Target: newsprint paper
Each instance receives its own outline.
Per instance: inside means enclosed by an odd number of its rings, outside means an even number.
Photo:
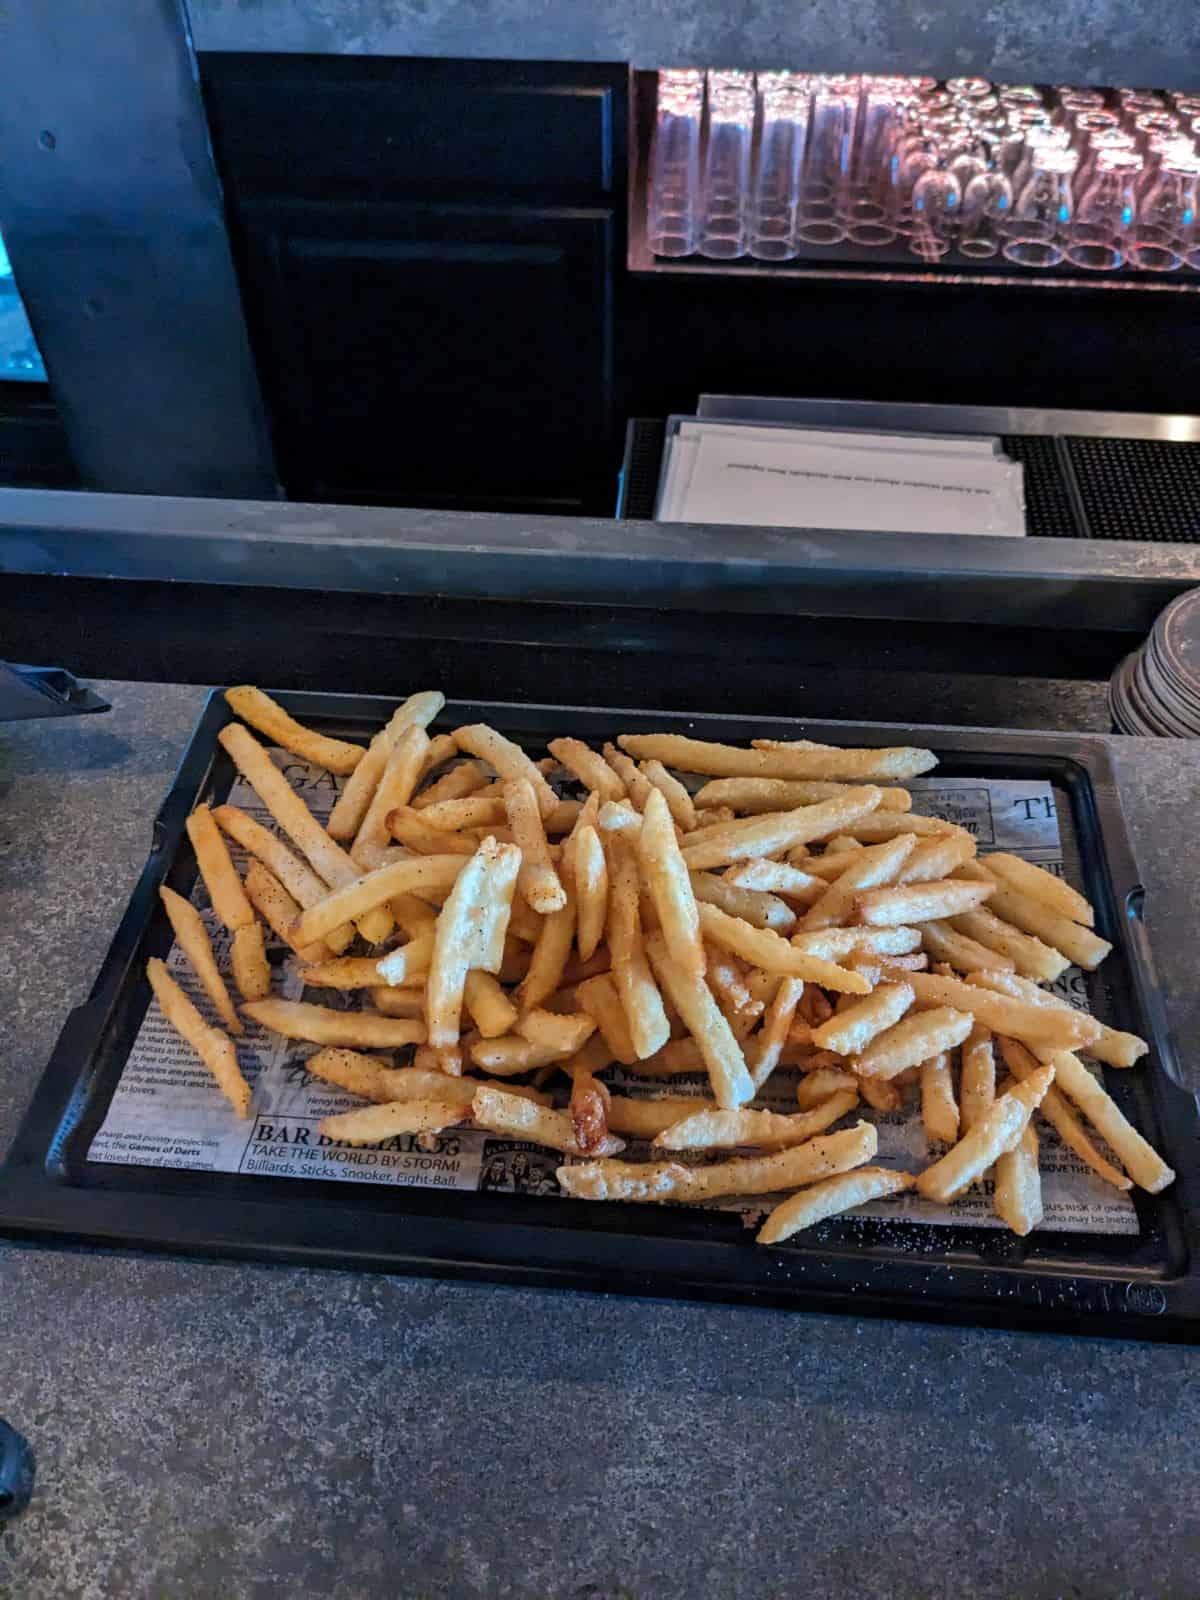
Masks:
[[[238,1058],[253,1092],[252,1117],[238,1119],[206,1070],[151,1004],[105,1118],[89,1149],[91,1161],[368,1184],[405,1185],[557,1196],[555,1173],[565,1157],[541,1147],[475,1130],[449,1130],[419,1148],[415,1136],[401,1135],[368,1147],[349,1147],[320,1135],[321,1118],[363,1103],[306,1073],[305,1061],[318,1047],[281,1038],[250,1023],[237,1043]],[[1016,852],[1061,875],[1065,864],[1054,793],[1045,780],[932,778],[911,780],[916,808],[954,821],[974,833],[982,855],[995,848]],[[1131,1200],[1093,1175],[1042,1120],[1038,1122],[1045,1228],[1080,1233],[1136,1234],[1138,1221]],[[910,1192],[863,1207],[861,1214],[927,1223],[1001,1227],[991,1210],[990,1182],[984,1182],[952,1206],[937,1206]],[[879,1135],[878,1164],[918,1171],[936,1157],[925,1140],[919,1107],[911,1098],[903,1112],[880,1115],[863,1106],[856,1114],[875,1120]],[[326,818],[342,781],[277,749],[271,755],[315,814]],[[630,1095],[703,1095],[708,1086],[701,1076],[642,1081],[616,1066],[609,1074],[613,1088]],[[296,957],[268,933],[277,996],[301,998]],[[757,1103],[780,1111],[795,1110],[796,1070],[778,1069]],[[208,1021],[217,1019],[177,946],[167,965]],[[210,911],[202,883],[193,896],[204,917],[223,971],[229,971],[229,937]],[[251,788],[239,779],[228,799],[264,824],[275,826]],[[1087,1008],[1082,974],[1071,968],[1054,987],[1075,1006]],[[742,1213],[751,1227],[772,1202],[757,1198],[719,1202]],[[304,997],[329,1007],[357,1006],[355,995],[309,989]],[[634,1160],[649,1157],[648,1148],[630,1140],[625,1155]],[[234,860],[244,869],[240,850],[233,846]]]

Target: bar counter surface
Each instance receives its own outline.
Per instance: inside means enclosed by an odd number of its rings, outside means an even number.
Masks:
[[[35,1446],[39,1476],[31,1509],[0,1529],[0,1596],[42,1597],[391,1594],[627,1600],[807,1593],[934,1597],[1193,1596],[1200,1545],[1200,1368],[1187,1348],[278,1268],[0,1244],[1,1411]],[[69,1009],[86,996],[149,848],[151,821],[205,698],[199,687],[96,683],[114,711],[96,718],[0,726],[0,1153],[6,1148]],[[1146,919],[1185,1073],[1200,1088],[1200,1001],[1197,996],[1200,745],[1115,740],[1122,796],[1146,887]]]

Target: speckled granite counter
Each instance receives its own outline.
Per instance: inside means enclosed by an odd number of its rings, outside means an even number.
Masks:
[[[28,1514],[0,1530],[0,1595],[28,1600],[154,1596],[330,1596],[747,1597],[792,1593],[901,1597],[1195,1596],[1200,1546],[1200,1363],[1185,1349],[380,1278],[0,1245],[1,1412],[30,1436],[39,1457],[38,1495]],[[85,996],[145,857],[152,819],[204,697],[197,688],[109,684],[110,716],[0,728],[0,1150],[5,1147],[69,1008]],[[1147,888],[1147,917],[1182,1054],[1200,1085],[1196,801],[1200,791],[1200,747],[1117,740],[1125,804]]]

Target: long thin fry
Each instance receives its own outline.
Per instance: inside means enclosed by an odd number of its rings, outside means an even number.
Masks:
[[[1012,959],[1017,970],[1022,975],[1048,982],[1056,981],[1071,963],[1061,951],[1044,944],[1041,940],[1020,931],[993,915],[990,910],[982,907],[975,910],[951,916],[952,926],[969,937],[1000,951]]]
[[[960,1044],[970,1033],[973,1019],[970,1015],[947,1007],[909,1013],[899,1022],[876,1037],[861,1054],[851,1060],[852,1067],[860,1077],[893,1078],[910,1067],[917,1066],[939,1052]]]
[[[805,987],[802,980],[792,977],[783,977],[768,1005],[761,1030],[745,1046],[747,1064],[756,1093],[760,1090],[778,1064]]]
[[[609,886],[607,863],[598,834],[593,826],[583,825],[575,835],[571,849],[571,871],[573,875],[577,912],[576,938],[581,959],[587,961],[594,955],[603,936],[607,917]]]
[[[671,769],[722,777],[748,776],[805,779],[860,779],[880,777],[903,779],[930,770],[937,762],[931,752],[909,747],[871,750],[847,749],[826,745],[756,740],[750,750],[670,734],[623,735],[617,741],[621,748],[636,759],[658,759]]]
[[[504,801],[514,840],[521,853],[521,863],[518,878],[518,891],[535,912],[545,915],[561,910],[566,903],[566,892],[550,858],[548,845],[534,789],[528,781],[521,779],[509,782],[505,788]]]
[[[809,982],[841,992],[864,994],[871,988],[864,978],[820,957],[797,948],[771,931],[751,927],[714,906],[704,904],[698,907],[701,930],[704,938],[738,955],[759,969],[802,978]]]
[[[795,948],[828,960],[839,960],[852,956],[861,956],[873,962],[875,958],[892,957],[910,953],[919,949],[921,942],[920,928],[897,927],[830,929],[792,934],[791,941]]]
[[[420,1019],[424,1018],[424,997],[420,988],[394,988],[387,985],[368,990],[368,996],[375,1010],[384,1016]]]
[[[923,922],[921,928],[925,948],[934,959],[946,963],[961,973],[973,973],[979,971],[1014,971],[1015,964],[1010,956],[980,943],[959,930],[950,923],[939,919],[931,919]]]
[[[824,780],[794,780],[750,777],[714,779],[705,784],[695,797],[695,805],[704,808],[727,806],[744,815],[788,810],[837,797],[850,785]],[[880,809],[906,812],[911,809],[911,795],[904,788],[883,788]]]
[[[975,856],[977,848],[975,840],[967,833],[931,835],[921,840],[905,862],[895,881],[901,885],[946,880],[961,865]]]
[[[437,920],[434,948],[426,990],[426,1016],[430,1046],[451,1046],[458,1042],[466,974],[473,967],[485,967],[501,949],[520,864],[520,852],[515,845],[501,845],[488,838],[460,872]]]
[[[582,741],[572,738],[559,738],[549,742],[548,750],[588,790],[598,793],[603,801],[620,801],[627,797],[626,786],[604,758]]]
[[[1090,927],[1094,924],[1094,912],[1086,898],[1071,887],[1062,879],[1044,869],[1006,852],[994,852],[986,858],[987,870],[1008,883],[1011,887],[1045,903],[1059,915]]]
[[[646,801],[643,826],[638,837],[636,848],[644,882],[648,886],[670,957],[684,971],[697,979],[705,973],[705,954],[701,941],[698,909],[679,847],[674,823],[664,795],[655,788]]]
[[[950,1051],[942,1050],[920,1064],[920,1083],[923,1121],[926,1134],[930,1141],[952,1144],[959,1135],[960,1116],[954,1093]]]
[[[539,810],[543,817],[549,815],[557,804],[557,797],[537,765],[514,743],[486,724],[475,724],[456,728],[453,737],[460,750],[485,760],[506,781],[527,780],[533,788]]]
[[[427,974],[432,961],[435,942],[436,922],[424,928],[406,943],[374,962],[375,975],[370,987],[381,983],[398,987],[422,982]]]
[[[203,919],[191,903],[164,885],[160,887],[160,896],[178,942],[225,1027],[234,1034],[239,1034],[244,1030],[217,964]]]
[[[341,775],[352,773],[365,754],[363,747],[316,733],[296,721],[272,698],[254,686],[243,685],[226,689],[224,698],[236,714],[276,744],[310,762]]]
[[[254,914],[229,853],[228,848],[209,807],[202,804],[187,818],[186,829],[196,855],[199,871],[209,895],[213,910],[229,932],[255,924]]]
[[[1065,1145],[1072,1150],[1107,1183],[1121,1190],[1128,1190],[1132,1185],[1131,1179],[1106,1159],[1093,1142],[1075,1111],[1058,1088],[1052,1086],[1045,1095],[1039,1109],[1042,1116],[1057,1132]],[[1018,1041],[1007,1037],[999,1037],[998,1042],[1005,1064],[1015,1078],[1023,1082],[1040,1069],[1037,1058]]]
[[[754,1089],[741,1048],[703,979],[690,974],[672,959],[662,934],[654,934],[646,942],[646,949],[656,975],[666,990],[673,1005],[696,1042],[708,1070],[715,1100],[721,1109],[734,1109],[753,1098]]]
[[[916,1187],[925,1198],[946,1202],[981,1177],[1002,1153],[1015,1147],[1026,1125],[1054,1080],[1054,1067],[1039,1070],[1007,1093],[1000,1095],[986,1115],[943,1157],[919,1175]]]
[[[302,967],[298,975],[305,987],[319,987],[345,991],[376,988],[382,982],[378,963],[373,957],[345,957]]]
[[[266,998],[271,992],[271,969],[266,956],[262,924],[256,920],[249,925],[236,929],[232,935],[230,957],[235,984],[243,1001]]]
[[[880,1168],[864,1167],[804,1189],[779,1205],[770,1213],[757,1235],[758,1243],[778,1244],[800,1230],[874,1200],[910,1189],[916,1181],[912,1174]]]
[[[992,1034],[983,1024],[976,1022],[961,1050],[960,1092],[960,1111],[962,1130],[966,1132],[976,1125],[990,1109],[995,1100],[995,1065]]]
[[[992,890],[986,885],[951,879],[941,881],[870,890],[857,895],[855,902],[861,921],[868,926],[889,926],[918,924],[927,920],[951,917],[979,906]]]
[[[464,988],[464,1003],[480,1034],[485,1038],[495,1038],[510,1032],[517,1023],[518,1011],[495,978],[489,973],[479,970],[471,970],[466,976]]]
[[[602,974],[580,983],[576,990],[578,1003],[595,1022],[614,1059],[628,1067],[638,1060],[633,1040],[612,974]]]
[[[332,953],[328,945],[321,941],[302,943],[297,940],[294,931],[300,912],[299,906],[283,886],[259,860],[249,863],[245,879],[246,891],[254,907],[281,940],[292,948],[308,964],[321,963],[330,958]]]
[[[628,756],[610,743],[606,743],[603,748],[604,759],[612,768],[622,783],[633,806],[639,813],[644,811],[646,801],[653,788],[649,781]]]
[[[359,827],[350,851],[351,858],[362,868],[371,867],[375,854],[386,846],[389,840],[388,817],[391,810],[408,804],[417,786],[430,742],[423,728],[414,725],[406,729],[391,750],[365,815]]]
[[[859,1092],[858,1081],[852,1073],[830,1068],[824,1068],[804,1075],[797,1086],[796,1099],[801,1110],[810,1110],[839,1092],[846,1091]]]
[[[690,870],[699,871],[752,858],[776,855],[797,845],[821,838],[867,816],[878,807],[882,791],[870,785],[851,789],[842,796],[788,812],[768,814],[749,820],[725,824],[697,839],[690,836],[683,850],[684,859]]]
[[[1015,1148],[1000,1155],[995,1164],[995,1181],[993,1204],[996,1214],[1016,1235],[1025,1236],[1043,1220],[1043,1212],[1037,1135],[1031,1124],[1027,1124]]]
[[[544,1145],[569,1154],[583,1154],[577,1142],[572,1118],[567,1112],[551,1110],[532,1102],[480,1085],[471,1104],[474,1124],[494,1132]],[[598,1142],[598,1152],[603,1156],[614,1155],[625,1147],[623,1141],[605,1133]]]
[[[612,962],[612,975],[629,1027],[630,1034],[638,1059],[647,1058],[666,1043],[671,1029],[647,958],[641,926],[639,873],[634,843],[624,834],[609,834],[607,843],[610,885],[607,933]]]
[[[860,894],[895,882],[918,843],[916,836],[902,834],[891,840],[865,848],[857,853],[844,872],[829,885],[801,919],[800,929],[806,931],[836,926],[847,920]],[[899,918],[902,923],[915,919]]]
[[[607,1116],[608,1127],[615,1133],[628,1135],[634,1138],[650,1140],[676,1123],[698,1111],[715,1108],[714,1102],[699,1097],[667,1096],[640,1098],[612,1095],[609,1101]]]
[[[481,761],[461,761],[428,786],[423,788],[413,797],[411,804],[415,810],[426,810],[430,807],[448,801],[472,797],[490,782],[489,776]]]
[[[651,760],[641,764],[641,773],[664,797],[676,825],[685,832],[693,830],[697,826],[695,805],[687,789],[659,761]]]
[[[972,974],[969,981],[974,985],[989,988],[998,993],[1051,1009],[1072,1012],[1076,1009],[1059,996],[1041,988],[1034,982],[1015,975],[990,972]],[[1147,1052],[1148,1046],[1140,1037],[1099,1024],[1099,1036],[1083,1047],[1084,1052],[1109,1065],[1120,1068],[1131,1068]]]
[[[875,843],[906,833],[927,837],[949,833],[965,834],[966,830],[939,818],[911,813],[900,813],[879,809],[849,825],[843,832],[860,845]]]
[[[222,1031],[208,1026],[192,1002],[171,976],[162,960],[153,957],[147,963],[147,975],[156,999],[166,1019],[202,1060],[239,1116],[246,1117],[250,1114],[251,1090],[240,1069],[233,1041]]]
[[[466,857],[455,855],[443,855],[408,858],[379,868],[332,892],[301,915],[295,935],[304,943],[322,937],[327,930],[350,920],[357,920],[373,909],[385,904],[396,895],[417,892],[439,892],[451,890],[463,871]]]
[[[712,873],[689,871],[689,877],[696,902],[710,904],[755,926],[786,934],[796,925],[796,913],[782,900],[770,893],[744,888]]]
[[[843,1055],[859,1054],[880,1034],[900,1021],[912,1004],[914,996],[911,986],[897,981],[881,985],[870,994],[842,1009],[812,1032],[812,1042],[816,1047]]]
[[[920,972],[905,972],[901,978],[913,987],[917,1004],[923,1006],[950,1006],[970,1013],[996,1033],[1015,1037],[1035,1048],[1085,1048],[1100,1035],[1100,1027],[1091,1018],[1074,1011],[1039,1007],[954,978]]]
[[[988,902],[989,912],[1058,950],[1074,964],[1088,970],[1095,970],[1111,951],[1111,943],[1097,936],[1092,930],[1062,916],[1041,901],[1013,888],[1003,886],[994,891]]]
[[[284,842],[239,808],[224,804],[214,810],[213,815],[221,829],[261,862],[280,883],[301,908],[307,909],[326,897],[329,888],[306,863],[293,853]],[[328,932],[323,939],[334,953],[340,953],[355,937],[354,925],[347,923]]]
[[[1057,1086],[1084,1114],[1119,1158],[1134,1183],[1152,1193],[1160,1192],[1174,1181],[1175,1173],[1124,1116],[1098,1080],[1071,1052],[1055,1051],[1047,1056],[1048,1063],[1053,1069]]]
[[[471,1109],[447,1100],[406,1100],[354,1110],[325,1117],[319,1125],[319,1132],[325,1138],[354,1145],[371,1144],[403,1134],[435,1133],[470,1120]]]
[[[700,1109],[658,1134],[653,1140],[654,1148],[673,1151],[734,1148],[745,1146],[784,1148],[802,1143],[825,1130],[858,1105],[858,1093],[852,1090],[840,1092],[810,1112],[782,1115],[766,1110],[739,1109],[735,1110]]]
[[[259,1024],[286,1037],[327,1045],[374,1048],[394,1048],[425,1041],[426,1029],[420,1021],[388,1018],[364,1012],[346,1012],[307,1003],[276,999],[266,999],[243,1005],[243,1013]]]

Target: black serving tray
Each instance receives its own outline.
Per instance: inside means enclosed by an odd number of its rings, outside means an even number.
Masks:
[[[155,824],[151,855],[87,1002],[70,1015],[0,1177],[0,1230],[12,1236],[232,1257],[841,1311],[1189,1340],[1200,1332],[1200,1107],[1179,1079],[1142,919],[1143,898],[1106,746],[1090,736],[721,717],[525,704],[450,704],[436,727],[486,720],[531,749],[566,731],[597,743],[624,731],[667,729],[735,743],[766,733],[857,745],[917,742],[935,749],[940,775],[1047,778],[1055,787],[1065,848],[1096,911],[1097,931],[1114,942],[1114,953],[1090,982],[1095,1013],[1152,1041],[1147,1061],[1130,1072],[1107,1071],[1110,1093],[1177,1171],[1177,1182],[1159,1197],[1135,1191],[1140,1233],[1127,1237],[1036,1232],[1024,1240],[998,1230],[847,1219],[827,1221],[776,1250],[757,1246],[736,1215],[714,1210],[590,1203],[566,1199],[366,1185],[89,1163],[87,1155],[150,999],[144,961],[168,951],[172,937],[157,896],[161,882],[188,894],[197,874],[184,820],[200,798],[223,799],[235,773],[216,736],[231,714],[216,694],[206,706]],[[323,732],[364,741],[384,724],[394,703],[369,697],[284,692],[277,698],[297,717]]]

